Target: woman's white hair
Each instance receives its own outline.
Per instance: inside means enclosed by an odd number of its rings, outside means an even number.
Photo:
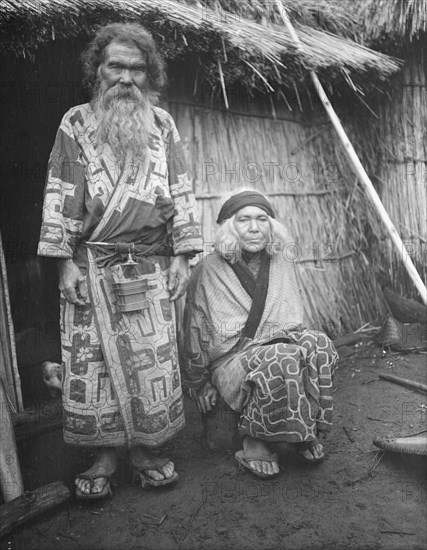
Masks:
[[[225,220],[220,226],[216,234],[215,239],[214,247],[217,252],[231,263],[234,263],[242,258],[242,245],[234,225],[236,214]],[[267,214],[268,219],[270,226],[270,232],[267,244],[265,248],[270,255],[273,255],[284,249],[283,248],[289,241],[289,237],[285,228],[281,223]],[[244,191],[256,192],[268,198],[256,189],[250,188],[242,187],[224,195],[221,206],[230,198],[235,195]]]

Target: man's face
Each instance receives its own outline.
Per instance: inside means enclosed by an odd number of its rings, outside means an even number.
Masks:
[[[126,96],[126,90],[128,90],[134,85],[141,91],[143,91],[147,80],[147,68],[146,57],[135,45],[121,43],[112,41],[106,48],[104,61],[100,66],[98,72],[99,76],[103,79],[108,89],[118,84],[118,97],[122,95]]]
[[[240,239],[243,250],[250,252],[257,252],[265,248],[269,238],[270,232],[270,225],[267,213],[261,208],[254,206],[247,206],[238,211],[236,214],[234,222],[234,227]]]

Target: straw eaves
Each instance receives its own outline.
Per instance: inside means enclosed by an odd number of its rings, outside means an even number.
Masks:
[[[304,46],[299,52],[288,32],[278,21],[270,3],[253,0],[246,3],[206,0],[203,5],[198,2],[191,5],[173,0],[94,0],[89,3],[82,0],[29,0],[23,4],[17,0],[0,0],[0,26],[3,36],[1,48],[5,52],[12,50],[19,55],[32,55],[39,46],[52,40],[82,35],[90,36],[96,27],[110,21],[141,21],[155,36],[162,45],[162,51],[168,61],[199,55],[208,79],[219,81],[218,60],[223,68],[225,84],[238,80],[251,87],[266,88],[265,81],[271,86],[294,86],[294,82],[304,82],[309,68],[328,75],[328,80],[345,82],[349,73],[363,87],[365,83],[387,79],[400,68],[397,60],[370,50],[344,37],[328,32],[332,30],[344,34],[345,20],[343,16],[331,17],[328,25],[326,16],[319,8],[319,3],[312,0],[296,2],[285,0]],[[354,23],[352,17],[348,16],[349,34],[353,33]]]
[[[347,4],[353,11],[359,21],[359,32],[366,42],[370,44],[386,43],[392,43],[401,47],[407,42],[411,42],[421,37],[427,33],[427,4],[426,0],[345,0]]]
[[[354,38],[358,29],[358,21],[355,13],[348,9],[344,10],[339,9],[339,4],[330,1],[308,0],[281,0],[293,22],[302,24],[312,28],[328,31],[343,37]],[[204,0],[203,4],[217,12],[225,12],[236,13],[245,18],[265,24],[269,22],[281,24],[282,19],[273,0]]]

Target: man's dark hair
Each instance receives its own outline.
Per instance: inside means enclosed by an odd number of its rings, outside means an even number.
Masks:
[[[162,58],[158,52],[154,41],[151,34],[140,25],[135,23],[113,23],[105,26],[99,29],[94,38],[83,53],[82,58],[84,77],[84,83],[91,92],[93,90],[97,77],[97,72],[100,65],[104,60],[106,47],[114,40],[120,43],[134,45],[143,53],[147,56],[147,76],[150,91],[159,92],[166,82],[165,66]]]

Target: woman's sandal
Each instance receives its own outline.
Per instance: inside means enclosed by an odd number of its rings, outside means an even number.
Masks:
[[[92,490],[95,480],[102,478],[105,478],[106,480],[105,484],[101,492],[97,493],[83,493],[76,485],[75,491],[77,499],[82,500],[95,500],[102,499],[108,496],[112,496],[112,493],[110,483],[110,476],[103,473],[91,474],[83,473],[76,476],[76,478],[84,479],[90,481],[90,489]]]
[[[278,463],[278,455],[275,453],[258,453],[256,456],[254,455],[245,454],[245,450],[240,450],[235,453],[235,458],[239,464],[240,469],[249,471],[251,473],[256,476],[264,479],[276,477],[279,473],[273,474],[266,474],[253,469],[249,464],[250,461],[256,461],[267,462],[271,463],[274,462]]]
[[[313,447],[319,444],[319,442],[316,438],[315,440],[298,443],[295,444],[296,450],[301,460],[308,464],[319,464],[324,460],[325,456],[324,453],[320,458],[315,458],[312,451]],[[308,450],[314,458],[308,458],[303,454]]]

